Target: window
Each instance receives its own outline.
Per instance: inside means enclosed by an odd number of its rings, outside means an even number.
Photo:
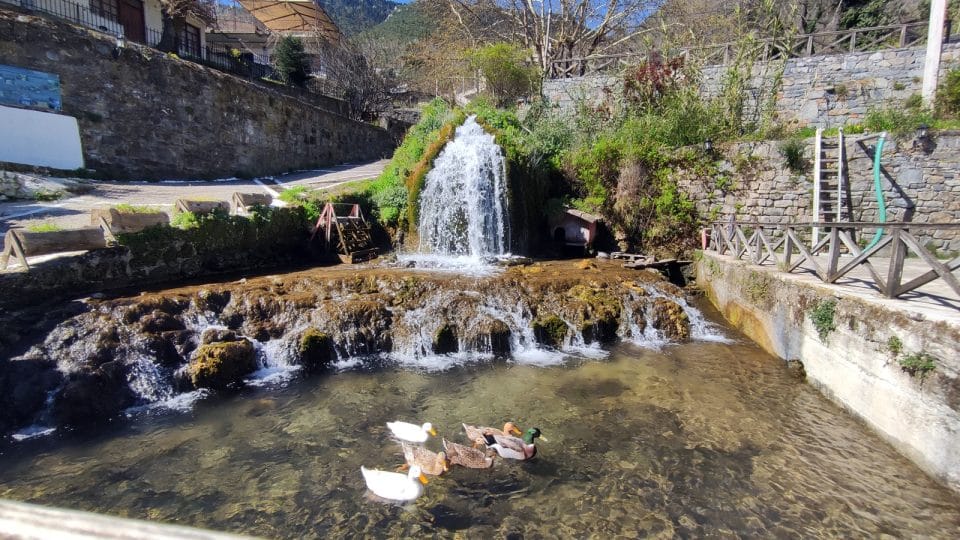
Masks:
[[[200,32],[199,28],[185,23],[181,37],[181,53],[185,56],[192,56],[196,58],[201,58],[200,43]]]
[[[118,0],[90,0],[90,8],[93,13],[104,17],[113,21],[118,21]]]

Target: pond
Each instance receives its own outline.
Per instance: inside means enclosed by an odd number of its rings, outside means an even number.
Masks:
[[[778,360],[727,328],[732,343],[694,342],[653,349],[619,344],[603,359],[570,357],[562,366],[539,367],[509,362],[463,364],[432,372],[381,365],[292,380],[281,387],[251,388],[237,394],[200,400],[187,414],[149,410],[109,428],[81,433],[59,433],[3,447],[0,457],[0,497],[275,538],[346,536],[402,537],[431,535],[485,538],[697,536],[894,536],[955,537],[960,533],[960,498],[928,478],[918,468],[799,378]],[[497,461],[490,470],[452,469],[445,477],[432,478],[420,500],[404,505],[375,501],[365,489],[360,466],[392,470],[403,462],[399,446],[388,437],[386,421],[432,422],[442,437],[466,443],[460,422],[499,426],[506,420],[541,429],[548,441],[540,442],[537,459],[527,463]],[[426,443],[438,451],[440,437]]]

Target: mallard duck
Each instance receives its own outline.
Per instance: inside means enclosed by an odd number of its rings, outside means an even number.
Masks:
[[[389,422],[386,424],[395,437],[403,441],[418,443],[426,442],[430,434],[436,437],[437,433],[433,428],[432,424],[428,422],[420,426],[410,423],[396,421],[398,422]]]
[[[423,493],[423,486],[429,482],[418,466],[413,465],[406,475],[398,473],[368,469],[360,467],[368,489],[375,494],[385,499],[400,501],[409,501],[417,498]]]
[[[476,441],[483,438],[486,435],[490,434],[510,436],[511,435],[515,435],[519,436],[523,434],[516,425],[509,421],[504,424],[503,430],[499,430],[495,428],[462,424],[467,436],[470,441]]]
[[[443,446],[450,463],[465,467],[478,469],[491,467],[493,464],[493,458],[488,456],[484,451],[448,441],[443,438]]]
[[[532,459],[537,454],[537,450],[534,440],[542,435],[538,428],[531,428],[524,433],[522,439],[510,436],[492,434],[484,436],[484,440],[488,447],[495,450],[502,458],[520,460],[526,461]]]
[[[449,470],[447,455],[445,452],[436,453],[419,446],[415,446],[402,443],[403,452],[406,463],[403,468],[415,466],[419,466],[424,474],[429,475],[438,476]]]

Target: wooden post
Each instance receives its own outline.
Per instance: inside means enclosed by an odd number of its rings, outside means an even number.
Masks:
[[[780,269],[785,270],[790,267],[793,252],[792,227],[787,227],[785,231],[784,248],[784,259]]]
[[[893,228],[890,233],[892,238],[892,254],[888,271],[888,277],[884,294],[887,298],[895,298],[900,287],[903,271],[903,267],[906,254],[905,246],[901,237],[901,228]]]
[[[902,48],[906,47],[908,26],[909,25],[905,24],[901,26],[899,42],[899,47]]]
[[[944,24],[946,16],[946,0],[932,0],[931,2],[926,55],[925,60],[922,93],[923,104],[928,107],[932,107],[934,103],[938,81],[944,33]]]
[[[830,235],[828,257],[828,262],[825,281],[828,283],[833,283],[837,272],[840,254],[840,240],[839,236],[840,230],[838,227],[832,227],[829,233]]]
[[[812,34],[807,36],[806,51],[806,56],[812,56],[814,49],[814,38]]]

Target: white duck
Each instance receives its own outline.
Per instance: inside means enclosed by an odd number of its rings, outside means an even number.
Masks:
[[[423,485],[428,483],[419,466],[413,465],[406,475],[398,473],[367,469],[361,466],[361,471],[363,475],[368,489],[376,495],[385,499],[400,501],[410,501],[419,497],[423,491]]]
[[[410,423],[396,421],[398,422],[388,422],[386,425],[397,439],[404,441],[418,443],[426,442],[430,434],[436,437],[437,433],[433,428],[432,424],[428,422],[420,426]]]

